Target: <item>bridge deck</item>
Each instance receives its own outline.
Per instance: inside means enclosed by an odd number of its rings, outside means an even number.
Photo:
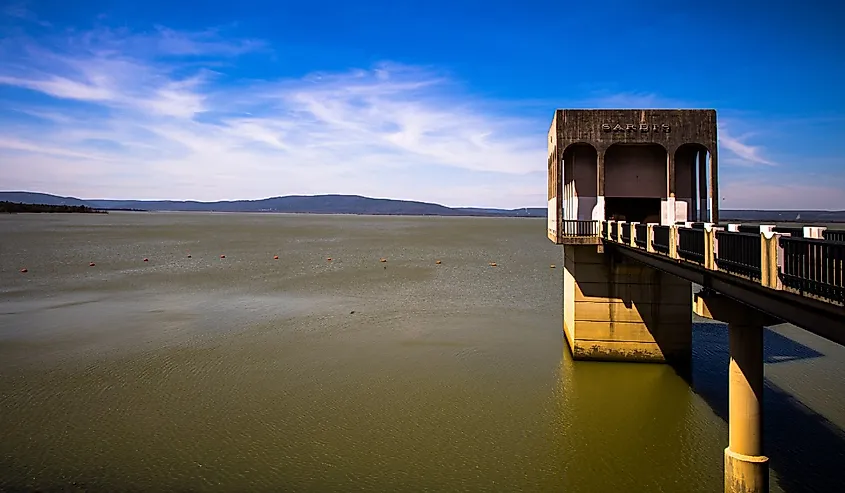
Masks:
[[[559,244],[602,244],[608,253],[621,255],[713,290],[778,319],[798,326],[845,346],[845,241],[834,233],[826,238],[820,228],[777,233],[771,226],[757,226],[755,232],[732,225],[731,230],[702,223],[671,226],[611,221],[563,221]],[[821,238],[804,237],[804,232]]]

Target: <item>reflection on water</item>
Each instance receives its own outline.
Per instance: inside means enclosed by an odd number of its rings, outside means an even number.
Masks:
[[[0,216],[0,475],[0,490],[179,491],[631,491],[708,492],[722,489],[722,453],[727,441],[727,336],[722,325],[696,324],[692,386],[667,366],[572,362],[562,342],[560,269],[549,269],[561,252],[544,238],[544,222],[530,219],[352,217],[233,214],[111,214],[107,216]],[[836,480],[834,464],[845,463],[840,429],[845,421],[841,375],[845,351],[803,331],[780,326],[767,334],[766,444],[773,470],[773,491],[830,491]]]

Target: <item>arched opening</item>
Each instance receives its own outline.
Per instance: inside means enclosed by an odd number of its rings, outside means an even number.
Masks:
[[[597,158],[598,154],[596,149],[592,145],[584,143],[575,143],[566,147],[563,153],[563,197],[564,219],[573,220],[584,220],[599,219],[594,217],[598,202]]]
[[[706,222],[710,220],[710,207],[708,181],[709,172],[708,165],[710,157],[708,150],[704,145],[696,143],[688,143],[679,146],[675,152],[675,184],[676,200],[686,202],[687,206],[687,218],[675,217],[679,221]]]
[[[658,144],[613,144],[605,151],[604,172],[605,218],[635,222],[661,222],[661,203],[668,197],[667,162],[667,153],[664,147]]]

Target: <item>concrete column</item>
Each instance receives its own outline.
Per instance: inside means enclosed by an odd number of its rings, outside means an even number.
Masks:
[[[564,196],[566,205],[565,210],[564,219],[571,219],[572,216],[571,211],[572,204],[571,189],[571,172],[568,165],[570,164],[566,160],[564,163]]]
[[[690,213],[689,218],[695,221],[701,221],[698,210],[699,210],[699,206],[700,198],[698,194],[698,189],[697,182],[698,174],[696,170],[696,162],[694,156],[691,162],[690,179]]]
[[[769,489],[768,458],[763,455],[762,425],[763,397],[763,327],[780,322],[763,313],[706,289],[695,294],[694,312],[699,316],[728,322],[730,351],[729,376],[729,445],[725,450],[725,461],[724,492],[729,493],[767,493]]]
[[[561,227],[563,225],[564,209],[566,206],[566,197],[563,196],[563,158],[558,151],[557,145],[555,145],[554,157],[555,161],[555,181],[554,185],[555,201],[555,210],[557,211],[557,215],[555,219],[555,228],[557,232],[558,239],[560,239]]]
[[[710,167],[709,198],[710,209],[709,222],[715,224],[719,224],[719,208],[718,175],[718,161],[717,156],[718,152],[715,143],[710,151]]]
[[[669,150],[671,151],[667,151],[667,198],[674,198],[676,194],[675,172],[675,168],[676,164],[675,161],[674,150]]]
[[[594,216],[593,217],[594,220],[604,220],[606,217],[604,200],[605,194],[605,149],[598,148],[597,151],[597,159],[596,163],[597,171],[597,196],[598,198]]]
[[[708,200],[707,160],[707,152],[701,149],[698,153],[698,204],[699,212],[697,217],[697,221],[708,222],[707,206]]]
[[[729,445],[725,450],[725,493],[763,493],[769,491],[768,458],[763,455],[762,432],[763,364],[763,327],[759,325],[731,323],[729,327],[730,353],[729,384]]]

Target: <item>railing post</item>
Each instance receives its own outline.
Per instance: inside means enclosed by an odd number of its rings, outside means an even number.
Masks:
[[[629,246],[636,248],[636,225],[640,223],[637,222],[632,222],[627,225],[630,229],[630,242]]]
[[[726,225],[726,231],[729,232],[739,232],[739,230],[740,224],[735,224],[731,223]]]
[[[716,228],[711,224],[704,224],[704,267],[709,270],[716,270]]]
[[[607,229],[607,235],[606,239],[610,241],[613,237],[616,226],[616,221],[607,221],[608,226]]]
[[[678,226],[674,225],[669,226],[669,257],[673,259],[679,259],[678,250]]]
[[[779,239],[780,235],[770,231],[761,232],[761,284],[765,287],[773,289],[782,289],[778,273],[779,271]]]
[[[622,232],[624,227],[626,223],[624,221],[620,221],[618,222],[617,223],[617,228],[615,234],[615,240],[620,243],[622,243]]]
[[[653,244],[654,231],[654,227],[660,223],[648,223],[647,228],[646,249],[648,253],[656,253]]]

